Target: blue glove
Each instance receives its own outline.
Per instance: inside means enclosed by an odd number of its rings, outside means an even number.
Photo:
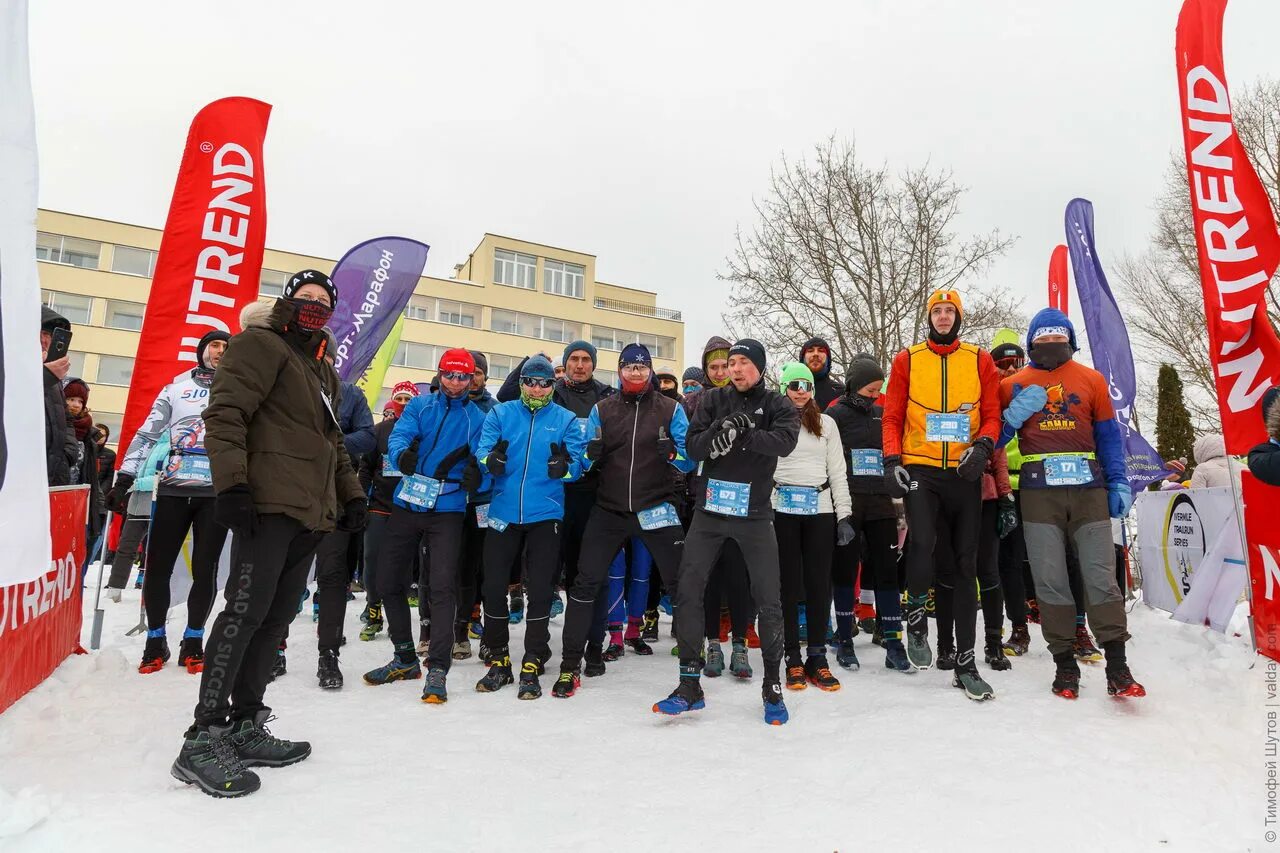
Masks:
[[[1014,395],[1003,415],[1004,421],[1015,430],[1020,429],[1031,416],[1042,410],[1047,401],[1047,391],[1043,386],[1035,385],[1030,385],[1024,388],[1014,385]]]
[[[1133,496],[1130,486],[1126,483],[1121,482],[1108,485],[1108,493],[1109,513],[1112,518],[1122,518],[1128,515],[1133,503]]]

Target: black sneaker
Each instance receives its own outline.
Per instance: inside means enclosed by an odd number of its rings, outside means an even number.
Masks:
[[[271,672],[270,680],[273,681],[277,678],[286,674],[287,668],[287,664],[284,650],[279,650]]]
[[[935,663],[936,668],[940,670],[952,670],[956,669],[956,652],[954,647],[940,642],[938,648]]]
[[[165,637],[148,637],[145,643],[141,662],[138,668],[139,674],[149,674],[159,671],[170,658],[170,651]]]
[[[329,690],[334,689],[341,689],[343,685],[343,676],[338,665],[338,653],[329,649],[319,655],[318,663],[317,676],[320,688]]]
[[[625,647],[620,644],[610,643],[603,652],[602,659],[606,662],[615,662],[623,657],[625,652]]]
[[[202,672],[204,661],[202,637],[186,637],[180,643],[178,655],[178,665],[186,668],[190,674],[198,674]]]
[[[645,642],[643,638],[633,638],[624,641],[626,646],[631,648],[635,654],[642,656],[649,656],[653,655],[653,649]]]
[[[1000,637],[986,637],[984,648],[984,660],[993,670],[1000,671],[1010,670],[1013,666],[1004,652]]]
[[[229,727],[194,727],[187,732],[179,755],[171,767],[171,775],[180,781],[197,786],[206,794],[220,798],[234,798],[253,793],[260,788],[260,780],[256,773],[246,769],[231,740]]]
[[[658,611],[655,609],[645,611],[643,618],[641,633],[641,639],[648,642],[657,642],[659,638],[658,625]]]
[[[266,709],[256,713],[253,719],[244,719],[232,724],[230,739],[244,767],[264,766],[269,767],[283,767],[302,761],[311,754],[311,745],[307,742],[293,742],[274,737],[265,725],[274,719]]]
[[[517,698],[521,700],[533,700],[541,697],[542,691],[538,678],[540,666],[539,662],[535,660],[525,660],[522,665],[519,682]]]
[[[490,658],[488,671],[477,683],[475,688],[477,692],[487,693],[496,692],[513,681],[510,658],[504,649]]]
[[[573,696],[580,685],[580,675],[575,671],[562,671],[553,685],[552,690],[552,696],[556,698],[567,698]]]
[[[602,676],[606,671],[606,666],[603,657],[603,649],[598,646],[588,645],[585,653],[583,675],[587,677],[595,677]]]

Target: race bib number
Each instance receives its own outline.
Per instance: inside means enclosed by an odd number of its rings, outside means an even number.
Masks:
[[[850,453],[850,476],[882,476],[884,472],[882,450],[876,449],[852,449]]]
[[[212,485],[212,479],[209,459],[206,455],[186,453],[176,458],[175,464],[171,466],[165,482],[204,486]]]
[[[442,487],[441,481],[418,474],[404,477],[396,492],[396,497],[413,508],[424,510],[429,510],[433,509]]]
[[[971,426],[969,417],[964,414],[940,413],[927,413],[926,418],[926,441],[931,442],[969,443],[971,439],[970,430]]]
[[[382,458],[381,469],[381,476],[384,478],[400,478],[404,476],[401,471],[390,464],[390,459],[385,454]]]
[[[750,484],[739,483],[710,479],[707,486],[704,508],[709,511],[724,515],[738,517],[746,517],[748,513],[750,496]]]
[[[1044,459],[1043,464],[1046,484],[1050,486],[1077,486],[1086,485],[1093,481],[1094,477],[1086,457],[1078,455],[1055,455]]]
[[[664,503],[657,506],[638,512],[638,518],[642,530],[648,531],[680,525],[679,519],[675,509],[670,503]]]
[[[786,514],[799,515],[817,515],[819,494],[818,489],[813,487],[791,486],[779,486],[777,510]]]
[[[489,523],[489,515],[490,503],[478,504],[475,507],[477,528],[483,529],[487,527]]]

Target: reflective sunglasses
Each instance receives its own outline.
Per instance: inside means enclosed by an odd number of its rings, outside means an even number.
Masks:
[[[456,371],[449,371],[440,373],[441,378],[453,381],[470,381],[474,378],[472,373],[468,373]]]
[[[520,381],[524,387],[551,388],[555,382],[554,378],[535,377],[527,376],[522,376]]]
[[[799,379],[788,382],[787,387],[788,391],[803,392],[812,392],[813,388],[813,384],[810,380]]]
[[[1010,356],[994,360],[996,367],[1001,370],[1006,370],[1012,368],[1021,369],[1025,364],[1025,359],[1015,356]]]

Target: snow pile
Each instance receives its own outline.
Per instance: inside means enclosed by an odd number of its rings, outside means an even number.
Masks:
[[[906,676],[883,670],[883,653],[862,634],[855,641],[864,669],[835,672],[845,686],[839,693],[787,692],[792,723],[777,729],[762,724],[758,651],[751,652],[755,679],[704,679],[708,709],[673,720],[651,714],[650,705],[674,688],[677,674],[665,621],[654,658],[626,657],[567,701],[550,698],[550,672],[540,701],[519,702],[512,686],[493,696],[473,692],[483,668],[475,658],[453,666],[447,706],[421,704],[421,681],[368,688],[359,675],[390,657],[389,641],[359,642],[358,599],[349,606],[342,692],[322,693],[316,686],[314,629],[308,608],[291,627],[289,672],[268,691],[280,736],[312,741],[314,756],[295,767],[262,771],[263,791],[240,801],[216,801],[171,779],[168,772],[195,703],[197,679],[172,664],[148,677],[135,674],[143,639],[123,635],[137,620],[139,593],[130,589],[122,605],[108,603],[103,651],[69,659],[47,682],[0,716],[0,847],[7,851],[199,849],[344,850],[406,847],[439,850],[647,850],[669,847],[746,850],[984,849],[1217,851],[1263,847],[1264,661],[1255,666],[1246,642],[1182,624],[1139,604],[1131,618],[1130,664],[1151,695],[1142,701],[1108,698],[1102,668],[1085,668],[1081,698],[1072,704],[1049,694],[1053,663],[1033,625],[1033,651],[1002,674],[981,668],[998,693],[995,702],[970,703],[937,670]],[[178,608],[168,624],[172,638],[181,636],[184,614]],[[514,629],[512,652],[519,659],[523,629]]]

